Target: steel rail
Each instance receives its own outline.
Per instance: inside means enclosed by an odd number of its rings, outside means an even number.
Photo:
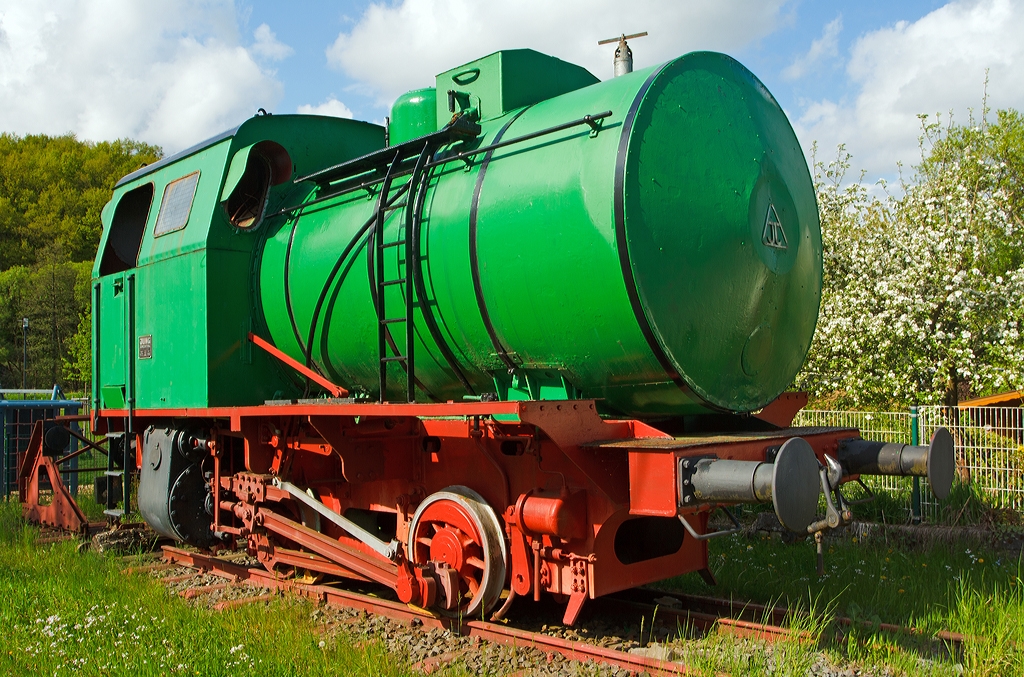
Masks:
[[[426,629],[445,629],[457,634],[509,646],[534,649],[558,654],[570,660],[583,662],[592,661],[657,676],[693,674],[693,670],[683,663],[615,650],[593,644],[510,627],[500,623],[444,617],[416,607],[326,585],[305,584],[284,580],[261,568],[248,568],[219,557],[163,546],[163,560],[169,564],[192,567],[198,572],[214,574],[231,582],[296,594],[323,603],[341,606],[385,616],[403,623],[419,622]],[[785,608],[659,590],[637,589],[595,600],[610,616],[638,612],[656,614],[659,620],[677,621],[685,626],[732,636],[773,642],[786,638],[795,638],[798,643],[812,643],[816,640],[811,633],[774,625],[801,614]],[[836,617],[835,624],[845,627],[853,627],[938,641],[953,655],[961,651],[966,635],[943,631],[933,635],[915,628]],[[674,608],[654,601],[668,595],[691,608]],[[771,623],[749,620],[771,618]]]
[[[682,675],[693,674],[692,670],[682,664],[610,649],[591,644],[508,627],[502,624],[483,621],[468,621],[434,615],[425,610],[386,600],[329,586],[295,583],[275,577],[268,571],[249,568],[208,555],[164,545],[163,552],[165,561],[178,565],[187,566],[224,578],[234,583],[244,583],[299,595],[325,603],[339,605],[389,617],[395,620],[408,623],[415,619],[427,629],[441,628],[462,635],[519,648],[531,648],[560,654],[570,660],[601,662],[636,672],[644,671],[652,675]]]
[[[715,618],[720,623],[729,626],[720,630],[737,636],[767,638],[764,634],[772,634],[779,630],[782,636],[793,636],[795,632],[782,626],[788,619],[807,618],[807,612],[777,606],[652,589],[636,589],[621,593],[617,593],[602,599],[641,610],[653,611],[656,607],[660,616],[688,616],[698,624],[704,617]],[[945,630],[932,633],[914,627],[836,616],[833,621],[839,626],[920,638],[943,643],[953,650],[960,650],[968,637],[963,634]],[[678,600],[684,609],[677,609],[657,604],[655,600],[666,596]],[[800,639],[809,638],[809,634],[802,630]],[[642,601],[626,598],[627,594],[633,597],[641,597]],[[771,618],[771,623],[759,622],[766,618]]]

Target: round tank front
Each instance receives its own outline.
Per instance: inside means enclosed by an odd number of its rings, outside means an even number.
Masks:
[[[492,392],[508,398],[578,396],[601,399],[608,411],[639,416],[758,410],[790,385],[808,350],[816,323],[822,276],[820,229],[812,182],[798,141],[778,104],[756,78],[733,59],[716,53],[692,53],[663,65],[605,81],[481,122],[482,132],[469,149],[509,140],[610,109],[597,132],[584,124],[433,168],[425,194],[419,247],[424,294],[414,298],[417,399],[445,401]],[[340,255],[349,249],[327,291],[314,334],[312,358],[327,377],[355,392],[378,396],[378,318],[371,291],[373,268],[365,235],[350,246],[354,236],[372,217],[377,197],[361,191],[304,208],[295,215],[268,222],[259,265],[259,301],[275,345],[301,360],[315,305]],[[406,276],[404,247],[385,248],[385,277],[392,281]],[[390,362],[386,400],[403,400],[405,376],[401,362]],[[386,286],[384,304],[386,316],[404,316],[404,284]],[[386,243],[404,239],[404,209],[392,211],[382,234]],[[406,354],[405,331],[391,324],[392,353]]]

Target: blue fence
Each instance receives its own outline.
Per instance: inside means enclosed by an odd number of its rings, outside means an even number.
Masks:
[[[0,436],[3,445],[0,457],[0,494],[6,500],[18,491],[17,477],[21,459],[27,449],[34,425],[39,420],[52,421],[58,417],[76,415],[83,406],[83,402],[67,399],[57,385],[51,390],[24,390],[0,389]],[[77,494],[79,475],[76,471],[63,474],[62,479],[73,495]],[[69,470],[77,471],[79,458],[73,458],[67,464]],[[78,441],[72,436],[68,452],[77,451]],[[78,423],[72,423],[73,430]]]

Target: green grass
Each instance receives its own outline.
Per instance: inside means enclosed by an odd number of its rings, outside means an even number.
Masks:
[[[711,591],[695,576],[684,576],[659,586],[696,594],[712,594],[814,612],[793,626],[822,636],[826,656],[837,665],[847,662],[870,667],[887,666],[899,674],[970,675],[1024,675],[1024,585],[1021,561],[1003,552],[940,545],[926,548],[905,547],[897,543],[840,541],[826,545],[824,578],[818,579],[813,541],[786,546],[777,539],[735,536],[711,541],[709,561],[720,585]],[[869,627],[843,633],[837,643],[833,618],[838,615],[873,625],[888,623],[914,627],[929,635],[944,629],[968,635],[962,657],[934,655],[934,643],[880,633]],[[781,644],[787,674],[805,674],[808,653],[794,641]],[[707,667],[737,674],[725,659]],[[740,674],[771,674],[748,664]]]
[[[123,575],[124,561],[91,553],[77,554],[75,541],[40,547],[33,545],[37,530],[21,523],[18,503],[0,503],[0,675],[167,675],[408,675],[412,669],[388,655],[373,640],[356,649],[345,637],[324,643],[311,616],[314,607],[307,601],[283,596],[268,605],[251,605],[216,613],[168,595],[161,583],[142,575]]]
[[[826,548],[826,577],[817,579],[813,543],[785,545],[775,539],[732,537],[710,541],[710,564],[721,584],[711,591],[693,574],[659,585],[697,594],[728,596],[811,611],[792,624],[793,638],[771,646],[714,635],[684,643],[681,657],[701,674],[766,675],[806,675],[815,662],[867,668],[875,674],[906,675],[1024,675],[1024,584],[1020,561],[996,551],[940,546],[912,550],[895,543],[837,541]],[[124,576],[125,561],[92,553],[77,554],[75,541],[40,547],[33,544],[39,531],[22,523],[18,503],[0,503],[0,674],[7,675],[348,675],[409,675],[412,667],[386,653],[378,641],[344,635],[326,636],[312,617],[313,604],[286,596],[271,602],[216,613],[169,595],[160,583],[144,575]],[[963,655],[955,658],[929,653],[935,647],[865,628],[836,637],[835,615],[873,623],[886,622],[917,627],[928,634],[943,629],[967,634]],[[801,640],[802,631],[821,643]]]

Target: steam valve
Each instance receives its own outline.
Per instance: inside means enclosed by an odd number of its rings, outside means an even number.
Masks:
[[[627,74],[633,72],[633,63],[632,52],[627,43],[627,39],[632,39],[646,36],[649,34],[645,31],[640,33],[628,35],[623,34],[616,38],[612,38],[599,41],[598,45],[617,43],[613,64],[614,77]]]

